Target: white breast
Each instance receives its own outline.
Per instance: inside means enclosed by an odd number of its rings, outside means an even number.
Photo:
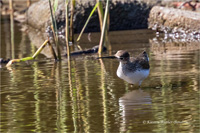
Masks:
[[[131,84],[137,84],[137,82],[140,86],[142,82],[149,74],[149,70],[145,69],[147,70],[137,70],[133,72],[127,73],[126,72],[126,76],[123,72],[122,69],[122,63],[120,62],[117,72],[117,76],[122,79]]]

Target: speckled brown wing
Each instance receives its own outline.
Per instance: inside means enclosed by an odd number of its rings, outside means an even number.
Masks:
[[[137,60],[139,65],[140,65],[142,69],[149,69],[150,68],[148,56],[146,52],[147,51],[142,51],[144,52],[140,53],[136,59]]]

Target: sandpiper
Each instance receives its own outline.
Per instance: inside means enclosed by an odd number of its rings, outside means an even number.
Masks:
[[[119,61],[120,62],[117,71],[117,76],[122,79],[123,79],[129,83],[132,84],[139,84],[139,86],[140,86],[142,82],[149,74],[150,68],[149,63],[149,59],[147,53],[144,51],[141,53],[135,58],[130,56],[128,52],[123,50],[119,50],[115,55],[116,59],[117,57]]]

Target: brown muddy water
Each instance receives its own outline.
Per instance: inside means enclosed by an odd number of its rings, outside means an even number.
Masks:
[[[143,82],[141,87],[129,85],[128,83],[117,77],[116,72],[119,62],[114,59],[109,59],[99,60],[92,58],[96,55],[85,55],[73,57],[70,64],[64,59],[60,62],[55,62],[46,58],[45,53],[41,54],[36,61],[14,64],[11,69],[7,69],[4,64],[1,64],[1,127],[0,132],[56,132],[60,133],[67,132],[128,132],[179,132],[183,131],[188,132],[199,132],[200,128],[199,111],[199,85],[200,75],[199,71],[200,65],[200,42],[197,40],[189,42],[185,40],[166,40],[161,37],[157,38],[154,32],[149,30],[134,30],[130,31],[124,31],[110,32],[109,37],[110,45],[107,52],[103,55],[110,55],[121,49],[129,51],[133,57],[146,49],[150,59],[150,74]],[[15,24],[15,58],[20,58],[32,55],[37,48],[35,46],[40,45],[30,32],[24,32],[20,31],[21,27]],[[5,20],[1,24],[1,58],[11,58],[11,52],[9,26]],[[99,33],[91,33],[89,42],[88,40],[88,34],[84,34],[80,44],[84,48],[90,48],[98,44],[99,38]]]

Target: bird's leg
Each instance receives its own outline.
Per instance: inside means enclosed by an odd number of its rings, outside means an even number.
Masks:
[[[140,81],[139,81],[138,85],[139,83],[139,88],[141,88],[141,86],[142,80]]]

